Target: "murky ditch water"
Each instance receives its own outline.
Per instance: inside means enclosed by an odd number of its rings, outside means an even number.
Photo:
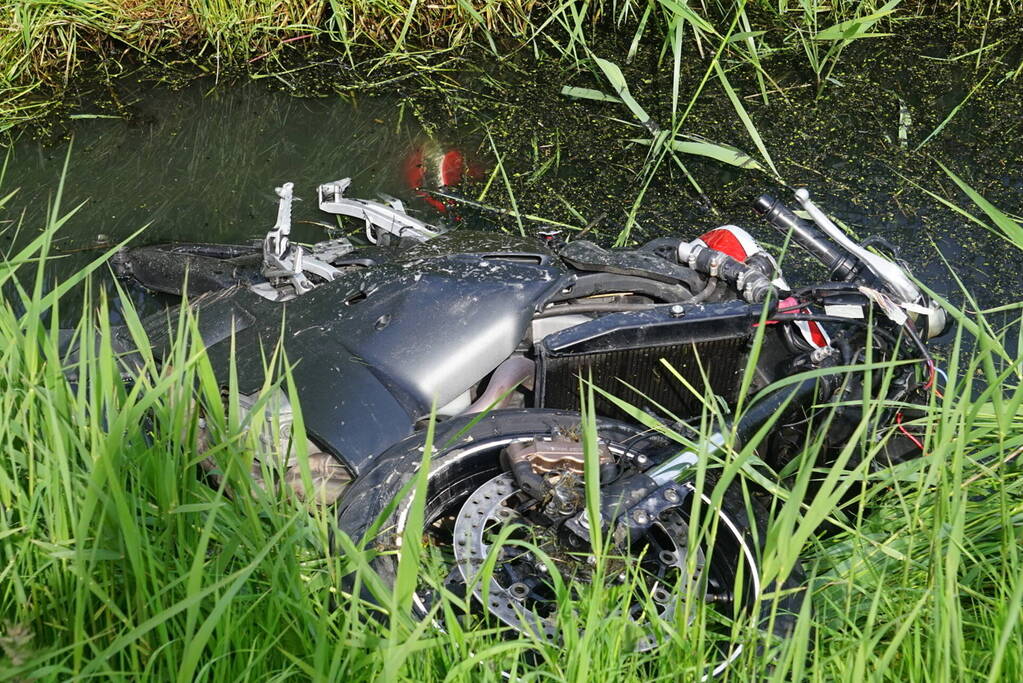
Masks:
[[[3,189],[19,188],[9,219],[25,210],[24,226],[39,228],[58,185],[66,155],[71,149],[62,210],[85,203],[56,240],[61,251],[83,250],[96,241],[119,241],[146,225],[141,241],[231,241],[256,237],[273,225],[277,214],[274,187],[291,180],[303,201],[295,204],[296,234],[305,239],[322,237],[323,230],[300,222],[320,218],[315,206],[315,185],[350,175],[355,193],[401,193],[400,160],[421,141],[414,127],[397,123],[387,99],[379,98],[355,106],[339,99],[295,98],[251,82],[209,91],[207,83],[197,82],[177,92],[156,87],[139,94],[132,121],[100,118],[76,120],[71,127],[72,140],[51,146],[23,139],[13,149]],[[69,259],[80,263],[87,255]]]
[[[428,141],[415,124],[399,121],[392,102],[381,96],[354,104],[338,98],[298,98],[249,82],[212,90],[201,80],[179,90],[147,88],[136,93],[131,120],[91,117],[87,107],[69,127],[69,140],[53,145],[25,139],[12,146],[2,190],[19,189],[5,212],[7,247],[25,243],[38,233],[55,198],[65,160],[69,158],[61,205],[61,214],[81,205],[72,219],[59,231],[47,272],[53,281],[66,277],[102,254],[102,247],[118,243],[144,228],[135,243],[176,242],[245,242],[260,238],[275,223],[278,199],[273,188],[289,181],[295,183],[292,239],[309,242],[326,239],[327,229],[321,224],[335,221],[317,210],[315,188],[321,183],[351,176],[351,196],[372,197],[383,194],[414,200],[402,178],[402,161]],[[133,291],[136,305],[145,313],[165,304]],[[22,226],[20,236],[13,232],[18,222]],[[100,278],[100,284],[109,286],[109,278]],[[74,304],[65,312],[74,317]]]

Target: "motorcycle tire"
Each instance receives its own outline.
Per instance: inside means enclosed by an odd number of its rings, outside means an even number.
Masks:
[[[507,444],[533,437],[550,437],[579,429],[582,420],[577,412],[540,409],[496,410],[473,422],[478,416],[455,418],[436,425],[424,520],[424,538],[435,521],[456,516],[464,501],[481,486],[502,473],[500,453]],[[783,638],[791,634],[803,599],[804,574],[798,564],[785,580],[769,587],[759,586],[760,544],[766,536],[766,511],[754,500],[747,501],[737,491],[726,491],[720,511],[733,538],[727,543],[716,542],[707,563],[713,570],[734,578],[740,560],[736,548],[743,547],[747,561],[755,566],[742,568],[748,592],[780,591],[781,598],[761,601],[757,623]],[[356,543],[360,542],[396,496],[401,493],[416,474],[422,458],[425,434],[419,433],[400,442],[377,457],[373,465],[347,488],[338,504],[338,527]],[[390,512],[375,539],[368,539],[367,549],[383,551],[373,553],[371,565],[387,587],[394,586],[398,564],[397,552],[386,552],[399,547],[412,497],[410,491]],[[597,418],[597,428],[601,439],[613,448],[617,444],[634,453],[657,453],[671,447],[669,441],[640,427],[613,420]],[[722,670],[739,654],[733,649],[723,662],[714,667],[714,674]],[[415,600],[417,618],[426,616],[423,602]]]

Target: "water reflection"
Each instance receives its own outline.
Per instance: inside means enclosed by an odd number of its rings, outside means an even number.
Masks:
[[[400,180],[401,160],[422,138],[416,129],[396,123],[391,102],[383,98],[364,99],[356,106],[340,98],[302,99],[269,90],[256,82],[206,92],[202,83],[177,91],[147,88],[138,98],[131,120],[78,119],[73,126],[73,142],[48,147],[26,139],[14,145],[3,189],[21,188],[6,212],[9,218],[24,211],[24,225],[31,234],[45,223],[46,209],[53,199],[69,143],[72,149],[63,203],[65,210],[85,201],[76,218],[61,231],[58,246],[65,252],[89,247],[100,235],[117,242],[146,224],[145,241],[235,241],[258,237],[275,222],[277,200],[272,187],[289,180],[295,183],[297,201],[294,214],[297,239],[322,239],[323,229],[300,221],[323,220],[314,203],[316,184],[351,175],[353,194],[372,197],[380,191],[400,196],[407,193]],[[65,273],[90,257],[74,254],[57,267]]]

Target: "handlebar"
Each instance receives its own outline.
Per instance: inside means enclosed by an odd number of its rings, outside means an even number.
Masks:
[[[779,201],[768,195],[761,195],[754,203],[755,210],[772,224],[787,234],[791,231],[794,239],[824,264],[829,270],[832,279],[864,285],[875,290],[884,290],[895,298],[894,304],[904,309],[913,319],[918,315],[926,315],[926,323],[923,328],[925,338],[933,338],[943,333],[947,325],[947,318],[944,312],[936,303],[925,300],[920,291],[900,266],[884,257],[868,251],[848,238],[810,199],[809,193],[804,187],[795,192],[796,198],[811,217],[816,226],[799,218]],[[892,302],[881,301],[883,307],[892,308]],[[898,312],[904,321],[905,314]]]
[[[845,281],[856,275],[857,264],[835,244],[808,222],[799,218],[780,201],[769,195],[763,194],[754,203],[754,210],[765,219],[785,233],[792,231],[795,241],[820,260],[828,270],[832,279]]]

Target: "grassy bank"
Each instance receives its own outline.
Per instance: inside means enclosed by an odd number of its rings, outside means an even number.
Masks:
[[[778,49],[792,49],[802,54],[822,88],[850,43],[879,35],[901,22],[923,16],[953,17],[957,26],[985,26],[1017,21],[1022,5],[1016,0],[971,0],[952,3],[923,3],[840,0],[833,2],[707,2],[686,4],[665,0],[597,0],[585,3],[526,0],[463,0],[443,5],[385,0],[309,0],[213,2],[194,0],[15,0],[0,7],[0,132],[45,114],[86,68],[93,77],[115,77],[141,60],[192,65],[211,72],[272,72],[297,49],[316,44],[332,46],[350,57],[352,49],[395,63],[420,50],[462,49],[475,45],[499,57],[523,48],[534,52],[582,58],[594,32],[615,31],[637,42],[661,42],[677,59],[683,48],[695,50],[704,59],[716,54],[747,64],[756,72],[765,101],[773,76],[763,63]],[[975,56],[978,64],[994,55],[995,41],[981,40]],[[351,75],[356,83],[363,74]]]
[[[197,477],[198,400],[206,404],[217,457],[235,491],[248,488],[242,467],[260,446],[231,397],[226,408],[188,317],[183,317],[167,363],[147,359],[133,384],[123,383],[111,350],[106,303],[99,298],[77,327],[84,346],[77,360],[60,355],[54,322],[60,295],[88,278],[88,269],[50,293],[29,269],[18,288],[13,276],[47,259],[56,229],[75,217],[59,213],[59,191],[48,227],[32,243],[0,264],[0,285],[15,293],[0,307],[0,450],[0,680],[134,679],[175,680],[503,680],[503,672],[533,680],[695,680],[719,652],[702,607],[691,623],[663,624],[669,643],[652,653],[631,652],[634,633],[610,596],[596,592],[560,606],[567,631],[585,623],[591,627],[565,651],[493,628],[468,630],[464,603],[452,595],[442,602],[443,632],[405,618],[402,593],[380,595],[383,611],[342,590],[340,576],[353,571],[370,583],[363,553],[331,554],[334,521],[325,509],[310,514],[293,499],[258,494],[229,500]],[[926,456],[892,470],[861,465],[829,479],[805,498],[800,494],[814,459],[809,448],[799,476],[774,479],[747,450],[729,462],[743,479],[773,487],[778,495],[763,566],[785,566],[801,555],[809,578],[806,603],[792,639],[774,643],[743,618],[732,625],[732,634],[748,647],[729,675],[732,680],[1018,680],[1023,674],[1023,506],[1023,385],[1023,362],[1004,351],[1005,340],[1023,335],[1023,319],[994,330],[982,312],[954,313],[961,324],[946,369],[949,377],[922,420]],[[980,201],[980,208],[964,207],[977,221],[1011,233],[1020,224]],[[816,533],[822,521],[836,530],[825,537]],[[956,353],[969,337],[975,351]]]

